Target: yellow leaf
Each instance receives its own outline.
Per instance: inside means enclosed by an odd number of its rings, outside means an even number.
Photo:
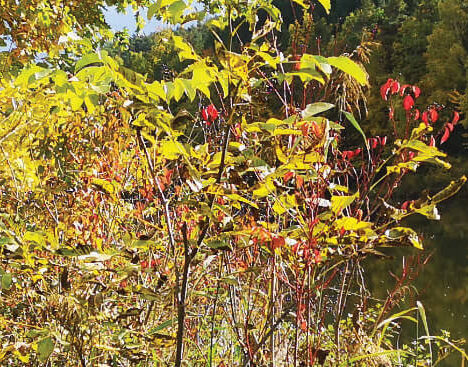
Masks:
[[[359,195],[359,193],[357,193],[351,196],[332,196],[331,199],[331,208],[333,212],[335,215],[339,215],[342,211],[344,209],[353,203],[354,201]]]
[[[329,13],[331,9],[331,1],[329,0],[318,0],[320,3],[324,8],[327,13]],[[296,0],[294,1],[298,2]]]
[[[367,77],[368,76],[364,69],[348,57],[342,56],[336,57],[328,57],[327,60],[329,64],[339,69],[348,74],[355,79],[362,85],[367,85],[368,83]]]
[[[168,140],[160,142],[160,150],[164,158],[171,160],[177,159],[181,154],[186,155],[186,153],[185,149],[182,144],[176,141]]]

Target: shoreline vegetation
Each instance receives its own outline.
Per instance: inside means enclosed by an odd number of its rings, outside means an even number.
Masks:
[[[252,1],[117,0],[71,1],[17,0],[1,8],[0,34],[11,50],[0,53],[0,307],[1,364],[12,366],[293,366],[442,366],[449,359],[461,367],[468,360],[463,341],[454,339],[447,330],[434,330],[413,283],[429,261],[423,235],[411,219],[417,217],[437,224],[441,217],[438,205],[460,193],[467,179],[463,174],[445,179],[450,166],[448,153],[463,151],[466,65],[468,14],[460,1],[353,1],[332,6],[330,0]],[[112,32],[104,21],[103,8],[115,5],[120,12],[132,5],[140,29],[145,23],[138,9],[146,8],[146,21],[156,20],[170,25],[169,29],[147,36],[129,36],[127,32]],[[366,264],[389,260],[392,249],[402,249],[402,266],[383,296],[378,297],[368,284],[384,278],[378,270],[370,275]],[[429,176],[435,185],[421,186]]]

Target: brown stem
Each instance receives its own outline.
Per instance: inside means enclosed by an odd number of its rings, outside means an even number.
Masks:
[[[252,351],[252,356],[256,356],[255,355],[270,337],[273,332],[274,334],[274,332],[293,308],[294,304],[293,303],[287,307],[272,327],[263,337],[260,341]],[[251,360],[252,359],[248,358],[244,361],[243,367],[247,367]]]
[[[189,276],[190,266],[193,259],[196,255],[207,233],[210,223],[209,217],[207,218],[204,223],[203,227],[195,247],[191,251],[190,248],[187,233],[186,223],[183,224],[182,229],[184,248],[184,264],[182,276],[182,281],[180,293],[177,302],[178,320],[178,324],[176,340],[176,354],[175,367],[180,367],[182,362],[183,352],[183,344],[184,324],[186,312],[186,307],[185,302]],[[230,134],[230,124],[227,124],[224,136],[222,155],[216,182],[219,184],[221,182],[222,174],[224,170],[226,153]],[[210,201],[210,207],[214,204],[215,195],[212,195]]]
[[[182,276],[182,284],[178,300],[177,301],[178,324],[176,340],[176,355],[175,366],[180,367],[182,362],[183,352],[183,344],[184,324],[186,312],[186,306],[185,304],[188,281],[189,276],[190,264],[197,251],[196,250],[190,251],[187,233],[187,227],[186,223],[183,223],[182,228],[183,239],[184,249],[184,264]]]

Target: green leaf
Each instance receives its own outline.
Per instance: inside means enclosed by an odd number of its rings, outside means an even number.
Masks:
[[[429,219],[434,220],[440,220],[440,216],[438,212],[437,208],[435,204],[428,204],[430,205],[425,204],[427,205],[423,205],[419,208],[414,208],[414,205],[410,205],[410,209],[414,209],[415,212],[420,214],[423,215]]]
[[[188,7],[187,6],[184,1],[181,0],[173,2],[168,8],[167,11],[168,17],[174,24],[178,22],[183,14],[184,10]]]
[[[190,100],[192,103],[196,97],[196,90],[193,85],[192,81],[187,79],[180,79],[184,85],[185,93]]]
[[[413,229],[405,227],[395,227],[390,229],[385,232],[385,236],[392,241],[398,241],[408,240],[412,246],[418,249],[423,250],[423,246],[421,241],[417,233]]]
[[[318,103],[313,103],[306,106],[306,107],[302,112],[302,118],[307,118],[321,113],[331,109],[335,107],[335,105],[329,103],[321,102],[316,102]]]
[[[168,320],[149,330],[147,334],[149,336],[157,333],[163,330],[176,324],[177,322],[177,318],[173,318],[173,319]]]
[[[12,284],[12,274],[10,273],[4,273],[1,277],[1,289],[5,289],[6,290],[10,289],[10,288]]]
[[[156,13],[157,12],[160,10],[161,6],[162,0],[158,0],[155,4],[152,4],[152,5],[148,7],[147,18],[149,20],[151,20]]]
[[[232,248],[229,240],[227,239],[218,239],[210,241],[205,245],[208,247],[212,249],[221,250],[225,250],[229,251],[233,249]]]
[[[37,344],[38,358],[40,362],[46,362],[53,351],[55,345],[51,337],[50,336],[40,340]]]
[[[424,328],[427,336],[430,336],[429,331],[426,314],[425,310],[421,302],[419,301],[417,301],[417,307],[420,314],[421,318],[423,322]]]
[[[173,91],[174,96],[174,100],[177,102],[181,99],[185,91],[185,87],[183,81],[180,79],[178,78],[174,80],[174,93]]]
[[[336,57],[328,57],[327,62],[331,65],[337,68],[353,77],[358,83],[364,86],[368,84],[368,79],[367,81],[368,76],[364,69],[357,64],[349,58],[344,56],[340,56]]]
[[[197,60],[198,58],[192,47],[187,43],[186,43],[182,37],[173,35],[172,37],[174,44],[174,45],[179,51],[178,53],[180,61],[189,60]],[[186,6],[185,5],[182,0],[182,2],[184,7]]]
[[[82,69],[83,68],[91,64],[98,63],[103,63],[103,61],[101,57],[96,53],[92,53],[86,55],[76,63],[75,68],[75,73]]]
[[[431,199],[431,203],[436,204],[447,199],[452,196],[456,194],[466,182],[467,181],[467,177],[466,176],[462,176],[462,177],[455,181],[451,181],[451,183],[445,188],[441,191],[434,195]]]
[[[351,113],[344,111],[343,112],[346,117],[351,123],[358,131],[362,136],[364,140],[364,141],[368,151],[369,149],[368,144],[366,136],[364,132],[355,118]]]
[[[163,99],[161,100],[166,100],[166,94],[162,85],[159,81],[155,81],[152,83],[147,85],[147,89],[150,95],[150,97],[156,100]]]

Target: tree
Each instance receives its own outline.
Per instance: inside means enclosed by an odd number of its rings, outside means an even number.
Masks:
[[[427,73],[424,79],[425,87],[432,91],[431,96],[432,101],[436,101],[442,104],[448,104],[451,92],[465,93],[466,85],[466,64],[468,45],[466,41],[466,31],[468,23],[468,14],[461,1],[448,0],[439,3],[439,8],[440,20],[434,28],[433,32],[428,38],[429,43],[426,55],[427,63]]]
[[[121,11],[130,4],[135,8],[148,3],[146,0],[102,0],[92,1],[88,0],[78,1],[65,1],[55,0],[51,1],[37,0],[5,0],[0,9],[0,17],[2,21],[0,25],[0,44],[9,49],[3,53],[3,63],[2,73],[6,72],[10,66],[18,62],[27,63],[41,53],[47,53],[52,58],[58,55],[80,37],[87,37],[89,43],[94,32],[101,31],[101,37],[105,36],[106,31],[109,27],[105,22],[102,10],[104,6],[115,6]]]

